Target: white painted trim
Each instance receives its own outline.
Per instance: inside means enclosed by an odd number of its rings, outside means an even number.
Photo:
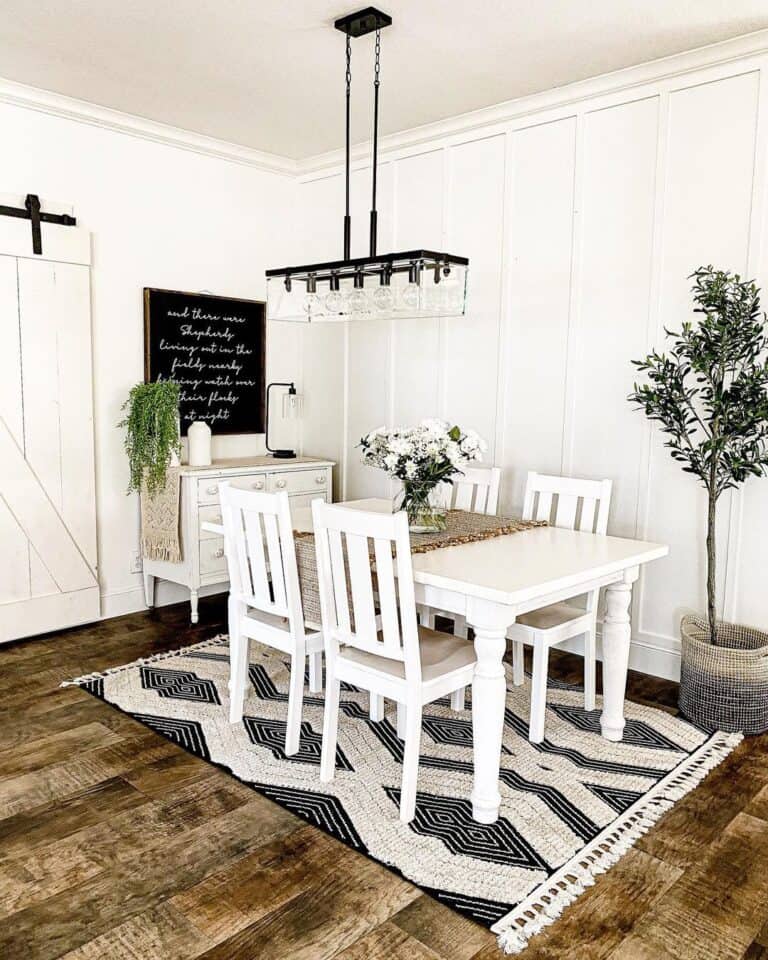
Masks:
[[[101,620],[141,611],[147,609],[144,597],[144,592],[141,586],[123,590],[106,592],[101,594]]]
[[[768,53],[768,30],[761,30],[737,37],[476,110],[383,137],[379,144],[380,162],[388,154],[405,151],[412,155],[415,148],[423,144],[425,152],[437,141],[443,148],[452,137],[459,143],[468,137],[477,140],[477,130],[489,128],[485,135],[506,132],[505,126],[514,121],[523,126],[528,117],[533,125],[556,119],[558,111],[574,112],[586,103],[601,97],[618,97],[624,102],[632,98],[632,91],[652,83],[666,82],[671,83],[691,73],[709,68],[727,67],[735,61],[743,61],[745,71],[758,68],[759,63],[750,63],[749,58],[759,59]],[[339,149],[298,160],[244,146],[0,77],[0,102],[95,126],[101,128],[303,180],[311,180],[327,175],[342,163],[344,153]],[[370,141],[365,141],[353,146],[352,159],[354,168],[370,165]]]
[[[601,97],[619,97],[622,103],[632,99],[648,96],[642,90],[646,85],[664,82],[671,84],[691,73],[711,68],[726,67],[736,61],[743,61],[743,71],[758,69],[759,63],[749,63],[748,58],[760,58],[768,54],[768,30],[761,30],[734,38],[569,84],[483,108],[386,136],[379,140],[379,158],[402,151],[413,154],[418,146],[427,152],[435,142],[445,147],[453,137],[459,143],[468,136],[477,140],[479,129],[488,128],[483,135],[505,132],[505,125],[512,123],[524,127],[529,119],[535,125],[561,117],[563,111],[578,112],[587,103]],[[338,149],[297,161],[297,172],[301,181],[317,179],[339,167],[343,161],[343,151]],[[370,163],[370,140],[352,146],[352,160],[354,164]],[[610,104],[598,104],[597,109]]]
[[[571,257],[570,262],[568,315],[565,338],[565,378],[563,394],[563,429],[561,443],[561,475],[572,476],[575,439],[576,407],[577,400],[575,385],[577,381],[580,356],[579,329],[580,325],[583,230],[583,200],[585,120],[583,116],[576,116],[575,121],[573,178],[572,185]]]
[[[512,318],[511,302],[513,287],[510,276],[511,271],[505,267],[510,260],[511,252],[514,248],[514,223],[512,213],[512,201],[514,186],[514,142],[512,133],[508,132],[504,134],[502,214],[499,297],[497,328],[498,347],[496,369],[496,396],[494,412],[494,433],[491,462],[497,464],[506,463],[506,401],[508,382],[507,368]]]
[[[651,251],[651,270],[648,315],[646,329],[646,351],[650,352],[663,338],[663,324],[661,320],[662,280],[662,271],[665,243],[664,222],[667,193],[667,164],[670,112],[670,97],[668,91],[661,91],[658,96],[657,129],[657,146],[654,191],[655,189]],[[638,496],[635,515],[635,536],[646,539],[650,522],[651,501],[650,496],[653,460],[653,444],[657,429],[654,422],[647,420],[643,434],[642,448],[638,470]],[[634,596],[633,620],[642,633],[642,616],[645,609],[644,598],[646,583],[646,570],[641,570]]]
[[[638,672],[678,682],[680,678],[680,641],[674,638],[640,631],[633,631],[630,648],[629,668]],[[556,645],[555,649],[569,651],[583,656],[583,639],[575,638]],[[598,625],[597,648],[597,660],[603,661],[601,629]]]
[[[766,224],[766,179],[768,175],[768,148],[765,142],[768,123],[768,67],[760,71],[757,104],[755,115],[755,146],[748,246],[744,273],[750,278],[759,277],[766,243],[764,232]],[[735,487],[730,493],[728,501],[721,500],[720,509],[724,509],[727,502],[728,518],[727,537],[725,551],[725,572],[721,616],[728,621],[734,621],[738,618],[739,600],[739,558],[741,554],[743,526],[743,487]]]
[[[297,162],[288,158],[221,140],[163,123],[158,122],[6,79],[0,77],[0,102],[97,127],[106,130],[186,150],[206,156],[226,160],[273,173],[294,177],[298,171]]]
[[[348,493],[349,459],[349,387],[350,365],[350,324],[344,323],[343,353],[343,397],[341,450],[340,481],[341,499],[346,501]]]
[[[110,591],[101,593],[101,620],[146,611],[147,607],[143,587],[140,585],[122,590]],[[180,603],[189,603],[189,589],[183,586],[166,581],[158,580],[155,587],[155,608]],[[227,592],[227,583],[201,586],[198,592],[200,597]]]

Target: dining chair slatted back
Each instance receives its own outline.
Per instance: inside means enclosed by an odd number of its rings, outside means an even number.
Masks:
[[[223,524],[225,532],[225,548],[229,569],[231,593],[249,606],[275,616],[289,618],[292,627],[304,629],[296,559],[288,495],[284,492],[274,494],[240,490],[226,482],[219,485]]]
[[[497,513],[501,470],[497,467],[462,467],[462,473],[450,484],[445,484],[442,493],[442,503],[446,508],[491,515]]]
[[[417,682],[421,677],[410,543],[406,513],[373,514],[315,500],[312,505],[317,558],[319,592],[327,655],[336,656],[340,645],[353,647],[370,654],[403,662],[407,677]]]
[[[527,477],[522,519],[544,520],[561,528],[601,534],[605,534],[607,529],[612,483],[609,479],[595,480],[563,477],[540,474],[530,470]]]

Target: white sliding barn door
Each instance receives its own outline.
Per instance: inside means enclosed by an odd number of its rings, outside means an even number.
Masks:
[[[97,575],[90,305],[89,236],[78,228],[42,224],[43,256],[32,255],[30,222],[0,217],[0,642],[97,620],[100,613]]]

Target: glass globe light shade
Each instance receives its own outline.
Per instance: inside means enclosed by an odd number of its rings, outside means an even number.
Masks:
[[[347,302],[347,308],[350,313],[354,315],[358,315],[368,312],[369,308],[368,298],[365,293],[364,289],[354,289],[349,294]]]
[[[383,285],[375,289],[372,295],[372,302],[375,310],[382,313],[391,310],[394,304],[394,296],[391,286]]]
[[[321,304],[322,306],[321,298],[315,293],[307,293],[302,303],[302,307],[304,311],[310,318],[322,313]]]
[[[331,315],[336,315],[341,313],[344,301],[341,292],[337,290],[331,290],[325,297],[325,313]]]
[[[418,308],[419,304],[420,288],[418,284],[414,283],[408,283],[402,290],[400,296],[402,307],[406,309],[414,309]]]

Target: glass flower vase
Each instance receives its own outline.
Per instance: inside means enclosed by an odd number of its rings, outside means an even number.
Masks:
[[[409,481],[403,481],[403,488],[401,492],[395,499],[394,510],[403,510],[407,513],[410,532],[415,533],[425,533],[438,532],[446,529],[446,508],[444,499],[441,495],[441,485],[433,482]]]

